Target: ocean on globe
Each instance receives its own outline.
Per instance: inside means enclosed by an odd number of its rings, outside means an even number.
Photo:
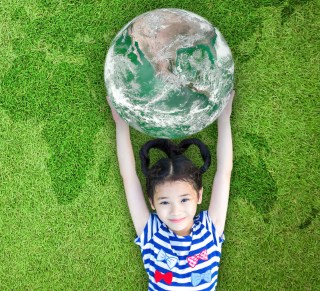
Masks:
[[[181,138],[197,133],[212,123],[219,115],[227,103],[233,87],[234,75],[234,64],[230,49],[219,30],[204,18],[191,12],[179,9],[158,9],[143,14],[135,18],[123,27],[113,40],[107,54],[104,71],[104,75],[107,91],[113,107],[126,122],[136,129],[153,137],[168,138]]]

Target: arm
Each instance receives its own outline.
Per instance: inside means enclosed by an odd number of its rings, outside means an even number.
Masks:
[[[218,130],[217,153],[217,170],[214,178],[213,187],[209,208],[208,212],[213,221],[217,231],[217,233],[220,237],[222,234],[224,229],[227,211],[229,195],[231,174],[233,165],[232,140],[230,118],[232,108],[232,104],[234,92],[233,92],[230,100],[226,107],[219,117],[218,120]]]
[[[129,127],[119,116],[111,106],[112,114],[116,124],[116,130],[117,152],[118,159],[120,171],[123,181],[127,200],[130,212],[134,225],[137,235],[141,234],[149,218],[150,213],[147,207],[140,182],[136,172],[135,161],[131,142],[130,135]]]

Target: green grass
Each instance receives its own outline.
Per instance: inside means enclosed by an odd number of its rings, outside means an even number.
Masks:
[[[155,8],[172,7],[190,10],[205,17],[217,26],[226,38],[233,52],[236,66],[236,96],[232,119],[234,143],[234,166],[230,200],[219,280],[219,290],[319,290],[319,226],[319,112],[320,4],[318,0],[204,1],[35,1],[2,0],[0,11],[0,290],[147,290],[147,279],[138,248],[133,242],[135,235],[126,202],[115,153],[115,128],[105,97],[103,70],[105,55],[114,36],[129,20],[142,13]],[[216,123],[194,136],[207,143],[214,154],[216,143]],[[215,165],[213,158],[213,166],[204,178],[205,197],[200,209],[207,209]],[[135,153],[149,137],[132,130],[132,140]],[[190,151],[190,155],[200,164],[197,153]]]

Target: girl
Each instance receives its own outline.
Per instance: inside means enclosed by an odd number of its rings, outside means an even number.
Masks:
[[[232,167],[232,141],[230,119],[234,90],[229,102],[218,119],[217,164],[217,169],[214,179],[209,209],[201,212],[196,216],[197,205],[201,203],[203,194],[202,177],[210,165],[211,159],[207,146],[197,139],[185,139],[177,146],[169,140],[157,139],[148,142],[140,149],[140,156],[143,172],[146,177],[146,187],[150,205],[156,213],[150,213],[145,200],[141,185],[136,172],[135,163],[130,137],[129,127],[111,107],[116,126],[117,151],[120,170],[123,181],[130,212],[137,235],[135,243],[140,247],[145,268],[149,277],[148,290],[214,290],[216,286],[222,245],[224,238],[223,232],[226,218]],[[188,147],[194,144],[199,148],[204,164],[199,169],[187,158],[182,154]],[[165,152],[168,157],[160,160],[150,168],[149,152],[151,148],[156,148]]]

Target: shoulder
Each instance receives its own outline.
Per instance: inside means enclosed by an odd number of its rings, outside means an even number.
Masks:
[[[215,242],[218,245],[222,244],[224,241],[224,234],[221,235],[223,236],[218,236],[215,225],[214,224],[212,219],[207,210],[203,211],[201,211],[195,218],[195,223],[200,223],[206,230],[212,234]]]
[[[194,223],[200,223],[204,225],[205,226],[207,226],[209,224],[213,224],[211,217],[209,215],[208,211],[207,210],[199,212],[199,214],[195,217],[194,221],[196,222]]]
[[[156,213],[150,213],[149,219],[148,220],[142,232],[139,236],[137,236],[134,242],[142,248],[145,244],[146,245],[159,230],[163,222],[161,221]]]

